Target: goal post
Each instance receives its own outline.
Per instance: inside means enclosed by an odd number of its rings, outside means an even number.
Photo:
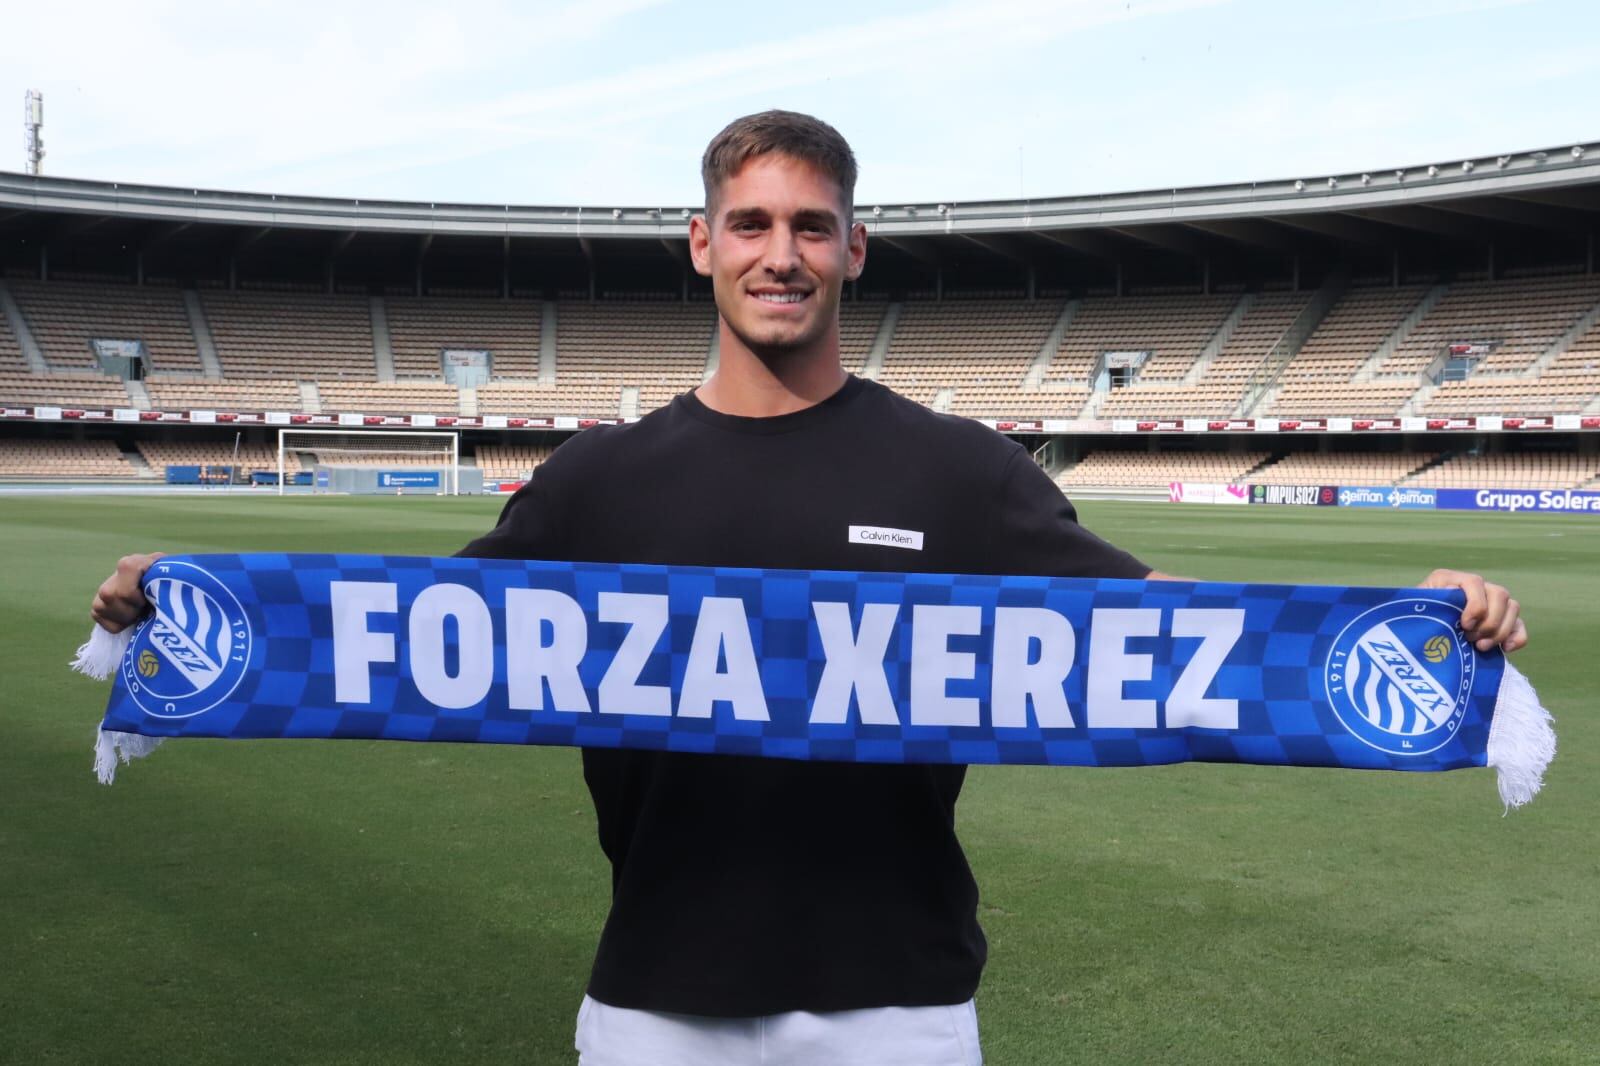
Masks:
[[[292,473],[309,468],[313,471],[313,490],[332,490],[331,478],[321,485],[315,471],[353,470],[378,475],[370,492],[389,491],[391,485],[402,493],[405,487],[434,488],[441,494],[458,495],[460,491],[459,435],[453,432],[392,430],[352,430],[281,428],[277,438],[278,495],[283,495]],[[425,476],[429,472],[438,472],[438,482],[429,485]],[[300,455],[309,455],[312,461],[307,465],[299,460]]]

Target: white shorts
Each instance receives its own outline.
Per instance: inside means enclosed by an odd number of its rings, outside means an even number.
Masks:
[[[578,1015],[576,1041],[580,1066],[982,1066],[974,1002],[950,1006],[876,1008],[825,1013],[791,1012],[753,1018],[717,1018],[612,1007],[585,996]]]

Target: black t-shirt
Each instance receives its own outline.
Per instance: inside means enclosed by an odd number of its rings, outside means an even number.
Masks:
[[[600,843],[613,868],[613,900],[588,988],[593,998],[613,1006],[716,1016],[960,1003],[974,995],[987,949],[976,918],[977,888],[954,832],[954,809],[966,771],[963,766],[834,764],[690,754],[587,749],[582,764],[597,812]],[[495,529],[463,550],[469,556],[755,567],[1143,578],[1150,568],[1081,529],[1071,505],[1021,446],[975,422],[931,412],[870,381],[852,377],[834,396],[812,408],[772,418],[745,418],[713,412],[690,393],[630,425],[590,429],[565,442],[508,503]],[[893,544],[907,536],[864,537],[852,526],[920,535],[920,551]]]

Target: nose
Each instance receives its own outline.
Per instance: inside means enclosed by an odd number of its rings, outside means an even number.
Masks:
[[[791,228],[783,225],[774,225],[771,230],[763,252],[763,268],[774,277],[786,277],[796,272],[800,266],[800,259],[796,237]]]

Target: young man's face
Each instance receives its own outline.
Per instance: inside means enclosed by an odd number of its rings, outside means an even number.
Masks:
[[[837,357],[837,310],[843,283],[858,277],[865,263],[866,226],[848,223],[848,209],[838,185],[809,164],[773,153],[753,159],[719,188],[712,217],[691,220],[691,254],[698,273],[712,278],[718,311],[732,333],[757,355],[766,358],[831,351]]]

